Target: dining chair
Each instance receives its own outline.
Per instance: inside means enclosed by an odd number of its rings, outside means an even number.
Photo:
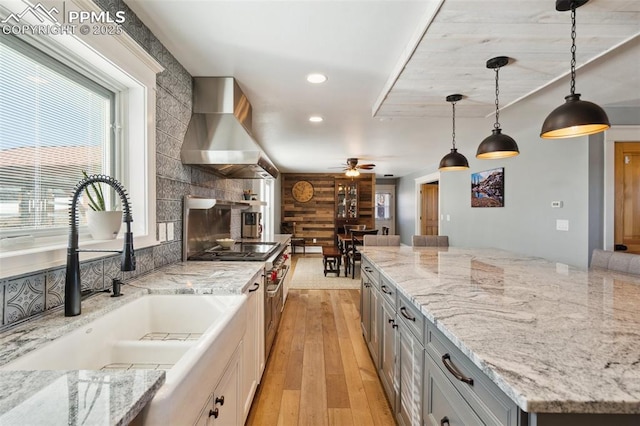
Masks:
[[[436,235],[414,235],[412,238],[412,245],[416,247],[420,246],[433,247],[448,247],[449,243],[448,236]]]
[[[355,277],[355,264],[357,261],[361,261],[361,253],[357,250],[357,246],[362,246],[364,236],[369,235],[377,235],[379,231],[376,229],[371,230],[351,230],[351,245],[347,248],[345,258],[345,277],[350,270],[353,280]]]
[[[400,246],[400,235],[364,235],[363,240],[363,246]]]

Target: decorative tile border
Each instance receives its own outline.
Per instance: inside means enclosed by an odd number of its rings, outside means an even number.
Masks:
[[[66,268],[62,267],[57,269],[51,270],[46,273],[45,292],[45,309],[52,309],[63,304],[64,302],[64,291],[66,272]]]
[[[45,301],[44,291],[45,289],[45,275],[42,273],[7,281],[5,285],[4,306],[4,324],[9,324],[44,311]]]

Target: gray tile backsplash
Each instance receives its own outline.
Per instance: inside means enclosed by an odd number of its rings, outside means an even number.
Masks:
[[[30,316],[43,312],[45,308],[45,274],[41,273],[25,276],[20,278],[8,280],[5,285],[4,304],[4,324],[10,324]]]
[[[166,69],[157,75],[156,106],[156,158],[157,210],[156,219],[158,223],[173,223],[174,229],[173,239],[152,247],[136,250],[137,266],[136,271],[124,273],[120,270],[120,256],[113,255],[81,263],[81,276],[83,289],[100,290],[111,287],[112,278],[129,279],[169,264],[181,261],[182,249],[183,197],[190,194],[204,197],[241,200],[243,189],[252,185],[244,180],[232,180],[220,178],[203,169],[182,165],[180,158],[180,151],[192,110],[192,76],[128,7],[122,0],[94,0],[102,9],[114,12],[122,10],[126,12],[126,19],[123,25],[126,32],[131,36]],[[0,284],[0,317],[5,325],[63,304],[64,292],[65,266],[8,278]],[[240,212],[233,211],[231,221],[231,235],[237,239],[240,235]]]

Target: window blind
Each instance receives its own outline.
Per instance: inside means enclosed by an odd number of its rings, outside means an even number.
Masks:
[[[19,40],[0,41],[0,234],[29,234],[51,230],[66,231],[68,224],[68,208],[73,188],[82,178],[82,169],[89,174],[98,173],[112,174],[111,154],[113,150],[112,124],[114,112],[114,93],[86,78],[72,69]],[[81,224],[85,220],[81,214]],[[81,210],[87,205],[82,203]]]

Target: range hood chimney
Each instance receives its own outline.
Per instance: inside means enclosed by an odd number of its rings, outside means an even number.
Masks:
[[[193,100],[193,114],[189,122],[181,150],[182,164],[200,166],[206,168],[223,177],[241,179],[252,179],[277,178],[279,172],[254,139],[251,131],[252,109],[251,104],[233,77],[194,77]]]

